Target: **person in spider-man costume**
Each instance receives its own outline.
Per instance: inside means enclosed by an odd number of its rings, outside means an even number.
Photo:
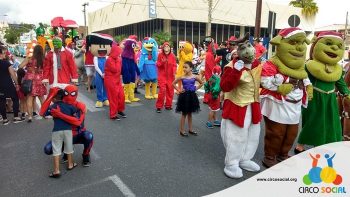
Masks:
[[[77,117],[70,116],[65,114],[61,112],[59,108],[53,109],[51,111],[51,115],[56,118],[59,118],[63,120],[72,124],[73,144],[84,144],[84,150],[82,155],[83,159],[83,165],[87,168],[90,164],[90,156],[89,154],[93,144],[93,135],[91,131],[86,130],[84,123],[85,118],[86,108],[85,104],[76,100],[78,95],[78,89],[75,85],[67,85],[60,87],[55,87],[51,88],[48,96],[41,108],[40,113],[41,117],[45,113],[50,105],[53,99],[57,93],[60,88],[65,90],[65,95],[62,102],[72,105],[78,109],[78,113]],[[52,155],[52,144],[50,140],[44,147],[44,152],[48,155]],[[64,162],[66,159],[66,155],[64,155],[63,158]]]

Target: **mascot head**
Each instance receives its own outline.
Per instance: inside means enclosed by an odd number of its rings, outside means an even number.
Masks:
[[[55,51],[56,50],[60,50],[62,47],[62,39],[59,37],[54,37],[52,41],[52,43]]]
[[[44,36],[45,32],[45,29],[42,23],[39,23],[39,27],[37,29],[36,27],[35,33],[36,31],[36,36],[39,37],[40,36]]]
[[[344,47],[344,42],[342,38],[342,34],[341,34],[337,32],[327,31],[325,32],[321,32],[317,35],[318,36],[313,38],[313,40],[310,52],[310,59],[315,59],[325,64],[333,65],[340,61],[342,59],[344,52],[345,48]]]
[[[117,59],[121,56],[122,50],[117,44],[112,44],[112,46],[109,57],[114,58],[112,59]]]
[[[124,48],[122,53],[122,57],[130,59],[134,59],[134,54],[135,54],[134,50],[136,46],[136,41],[133,39],[126,39],[123,44]]]
[[[239,60],[241,60],[245,63],[247,64],[251,64],[253,61],[255,57],[255,49],[249,41],[249,33],[247,33],[244,37],[235,41],[237,44],[238,45],[237,52]]]
[[[291,28],[282,29],[277,36],[273,38],[270,42],[271,44],[276,46],[276,55],[283,64],[288,67],[292,69],[299,69],[304,66],[306,55],[307,44],[311,43],[310,42],[306,37],[306,33],[299,28],[295,27],[291,27]]]
[[[162,46],[162,51],[163,53],[168,55],[169,54],[171,53],[171,47],[169,43],[168,42],[164,42]]]
[[[192,44],[188,42],[184,43],[182,50],[186,53],[184,54],[188,54],[192,53],[193,49]]]
[[[107,34],[101,34],[93,33],[86,36],[86,40],[87,50],[90,50],[93,55],[97,57],[105,57],[109,55],[113,41],[113,37]]]
[[[142,52],[145,52],[143,53],[147,52],[158,51],[158,45],[156,41],[152,38],[150,37],[146,37],[142,42]]]
[[[215,66],[214,67],[212,71],[212,74],[215,75],[220,76],[222,71],[221,72],[221,67],[217,65]]]
[[[77,40],[76,43],[76,48],[81,49],[84,45],[84,40]]]
[[[74,104],[76,101],[78,94],[78,90],[77,86],[71,85],[67,85],[64,89],[64,93],[63,102],[70,104]]]

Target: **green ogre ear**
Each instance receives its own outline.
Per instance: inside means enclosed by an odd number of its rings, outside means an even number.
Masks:
[[[282,36],[278,35],[276,36],[270,40],[270,44],[275,45],[279,45],[281,40],[282,40]]]
[[[311,43],[315,43],[316,39],[317,41],[317,36],[314,36],[311,41]]]
[[[311,42],[307,37],[305,40],[305,42],[308,46]]]

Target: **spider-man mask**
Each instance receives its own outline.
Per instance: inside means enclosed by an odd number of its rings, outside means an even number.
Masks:
[[[69,85],[65,87],[64,91],[65,95],[63,99],[64,102],[70,104],[74,104],[77,98],[78,94],[78,90],[77,86],[71,85]]]

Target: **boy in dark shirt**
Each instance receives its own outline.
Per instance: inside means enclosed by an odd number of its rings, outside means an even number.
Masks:
[[[53,118],[54,122],[54,125],[52,133],[52,143],[54,166],[54,171],[48,177],[56,178],[60,177],[59,161],[59,157],[61,154],[63,141],[64,143],[64,153],[67,154],[68,166],[67,170],[71,170],[78,165],[73,162],[72,156],[73,152],[72,133],[72,128],[71,124],[61,119],[57,118]],[[64,90],[59,90],[55,98],[55,103],[50,106],[44,116],[52,115],[50,113],[51,109],[60,108],[61,112],[67,115],[75,116],[78,110],[73,106],[63,102],[62,100],[65,94]]]

